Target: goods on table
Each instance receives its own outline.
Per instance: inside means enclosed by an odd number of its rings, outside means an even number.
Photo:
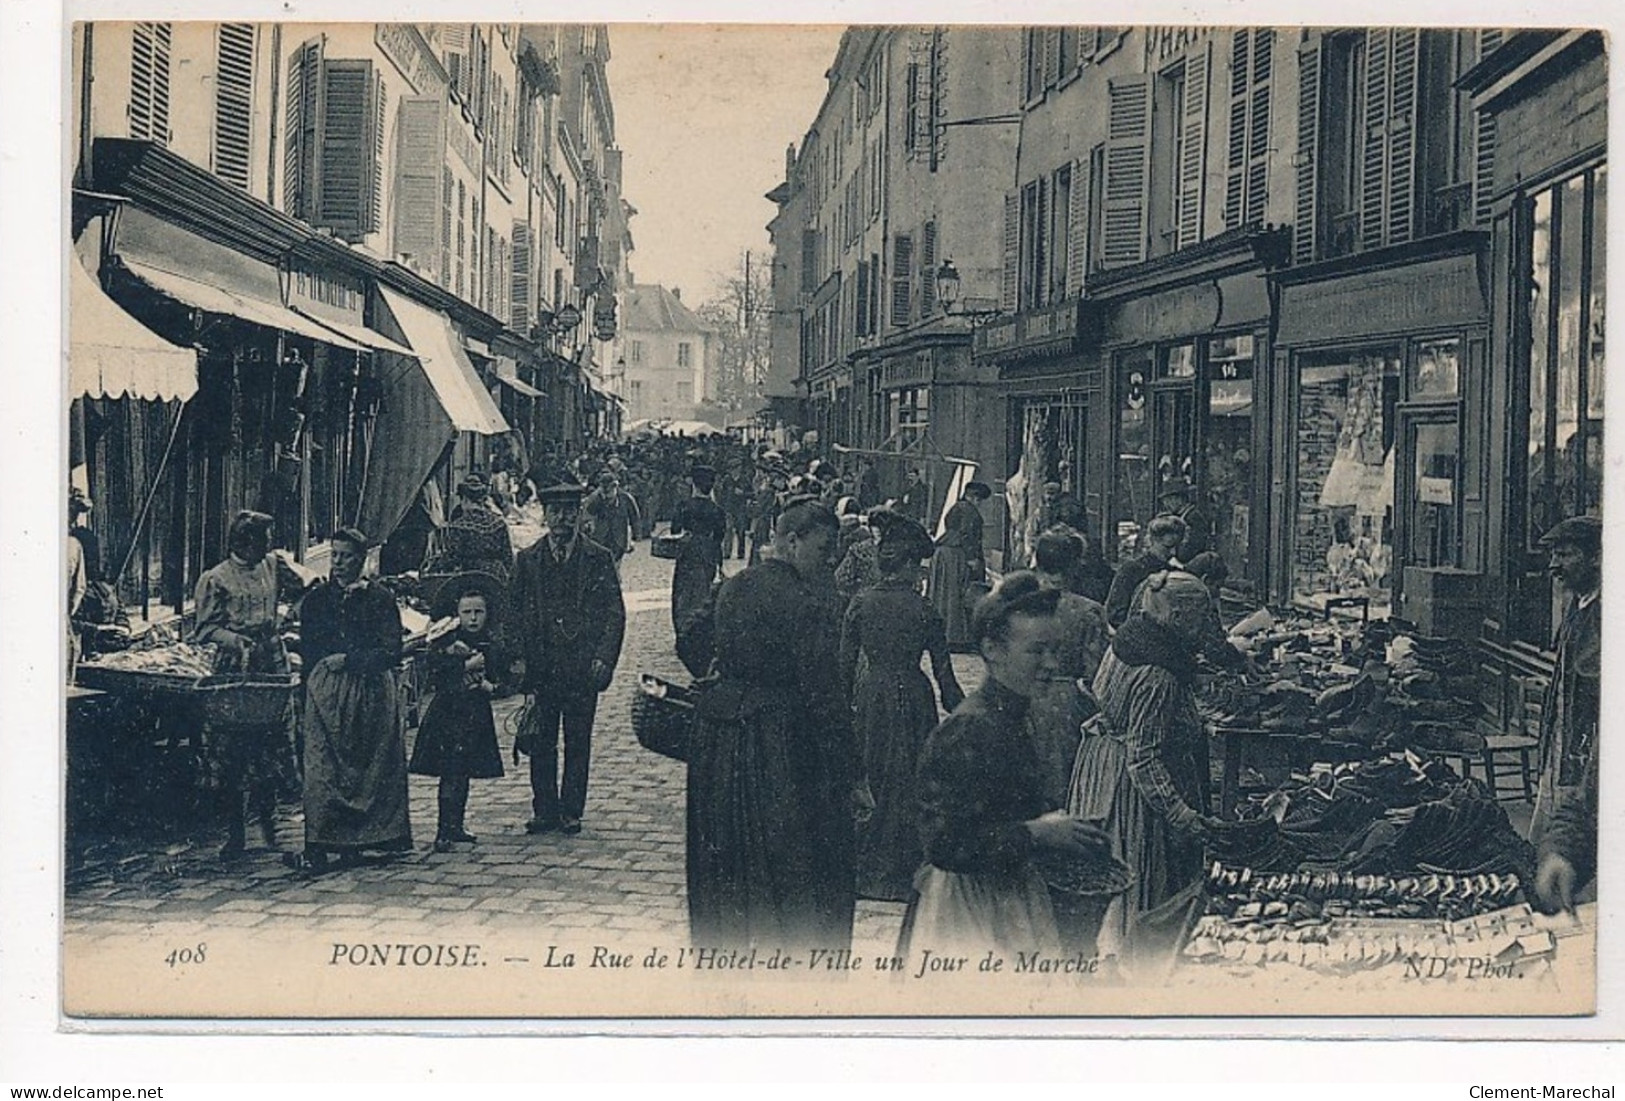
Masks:
[[[1308,922],[1324,918],[1350,916],[1419,918],[1430,917],[1460,918],[1499,909],[1516,901],[1521,885],[1516,873],[1466,875],[1426,874],[1397,877],[1339,872],[1254,873],[1250,868],[1229,866],[1215,861],[1208,874],[1209,912],[1240,922]]]
[[[95,664],[100,667],[125,672],[168,677],[194,679],[210,675],[214,668],[215,647],[211,644],[202,646],[181,642],[174,642],[170,644],[135,648],[101,656]]]

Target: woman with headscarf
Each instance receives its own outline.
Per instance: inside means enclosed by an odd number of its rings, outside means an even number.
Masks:
[[[932,554],[932,543],[923,526],[905,517],[896,517],[883,528],[876,552],[881,581],[855,594],[845,614],[841,645],[842,676],[854,702],[854,739],[874,811],[858,830],[857,887],[859,897],[907,902],[922,856],[919,836],[917,771],[920,749],[939,719],[930,683],[921,669],[921,654],[929,654],[943,709],[951,712],[965,697],[954,675],[940,616],[917,591],[923,571],[920,562]]]
[[[295,597],[303,588],[303,582],[281,557],[270,553],[272,516],[244,509],[234,516],[227,534],[228,557],[202,574],[195,591],[194,642],[216,647],[215,673],[282,675],[290,671],[288,656],[278,632],[278,599]],[[266,848],[276,848],[275,815],[278,779],[294,774],[291,745],[281,722],[271,728],[221,728],[209,730],[212,758],[219,771],[229,836],[220,856],[230,859],[245,850],[244,796],[259,823]]]
[[[1107,841],[1097,828],[1066,815],[1044,791],[1043,770],[1027,726],[1030,701],[1055,674],[1054,615],[1060,592],[1043,587],[1032,572],[1011,573],[975,607],[972,630],[986,668],[987,679],[929,735],[919,761],[920,816],[925,862],[915,880],[917,894],[905,916],[900,955],[917,949],[973,951],[1058,951],[1062,944],[1047,886],[1031,860],[1041,849],[1078,858],[1103,852]]]
[[[300,604],[300,651],[305,672],[304,743],[305,852],[289,862],[304,871],[322,871],[332,853],[351,862],[366,852],[396,852],[412,848],[408,806],[407,758],[395,669],[400,659],[402,627],[398,608],[390,591],[362,577],[368,546],[365,535],[348,527],[332,534],[330,577],[314,586]]]
[[[928,592],[944,624],[949,648],[957,652],[967,652],[973,648],[970,632],[971,611],[986,573],[983,545],[983,519],[977,505],[991,496],[991,489],[983,482],[971,481],[944,518],[945,531],[936,539],[936,551],[931,563]]]
[[[1182,571],[1168,569],[1151,575],[1142,586],[1138,607],[1117,632],[1095,678],[1094,691],[1104,717],[1104,728],[1083,739],[1071,802],[1079,818],[1104,823],[1114,854],[1134,871],[1134,885],[1112,901],[1105,914],[1098,947],[1102,955],[1116,955],[1124,969],[1151,968],[1166,962],[1183,931],[1182,897],[1201,877],[1203,845],[1219,822],[1208,815],[1210,781],[1206,737],[1192,694],[1197,658],[1215,628],[1210,595],[1200,579]]]

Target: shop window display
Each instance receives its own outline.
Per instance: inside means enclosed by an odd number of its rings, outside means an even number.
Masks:
[[[1117,440],[1115,482],[1113,500],[1115,551],[1118,560],[1137,552],[1139,534],[1150,519],[1154,507],[1149,402],[1149,377],[1153,359],[1150,349],[1127,352],[1119,362],[1117,394]]]
[[[1395,411],[1398,397],[1400,357],[1389,351],[1362,351],[1306,359],[1300,370],[1297,409],[1297,471],[1293,523],[1292,598],[1310,604],[1327,596],[1368,596],[1372,615],[1385,615],[1391,605]]]
[[[1224,560],[1229,578],[1245,578],[1251,575],[1249,554],[1251,465],[1253,412],[1253,375],[1254,339],[1249,334],[1208,340],[1206,358],[1208,379],[1206,428],[1203,441],[1203,457],[1206,498],[1214,526],[1214,548]]]

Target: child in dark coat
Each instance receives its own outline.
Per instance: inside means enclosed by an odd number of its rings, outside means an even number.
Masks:
[[[497,778],[504,774],[490,699],[495,686],[490,679],[503,668],[489,621],[488,596],[481,588],[470,587],[459,592],[456,605],[458,624],[455,629],[432,641],[423,659],[434,694],[419,728],[409,768],[413,774],[439,776],[436,852],[449,852],[454,842],[473,842],[477,839],[464,828],[470,778]]]

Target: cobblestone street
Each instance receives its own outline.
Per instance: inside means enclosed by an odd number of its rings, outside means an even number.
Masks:
[[[245,857],[227,866],[217,859],[223,828],[201,828],[188,836],[92,840],[82,866],[68,873],[64,932],[69,941],[150,930],[175,938],[227,927],[382,935],[426,934],[437,928],[503,928],[558,931],[601,929],[651,934],[667,944],[685,939],[684,834],[684,775],[682,766],[640,748],[630,729],[630,694],[642,670],[680,679],[669,615],[670,563],[650,558],[646,541],[624,563],[623,582],[628,614],[626,641],[614,684],[602,698],[594,736],[590,794],[581,835],[524,835],[530,800],[525,767],[511,762],[512,731],[504,724],[520,707],[518,697],[497,703],[507,776],[473,783],[467,824],[480,841],[444,855],[432,852],[436,780],[411,776],[411,811],[416,850],[392,861],[301,879],[284,867],[276,853],[251,845]],[[902,906],[862,902],[855,942],[865,950],[889,949],[895,942]],[[284,803],[277,828],[282,849],[298,849],[303,834],[299,807]],[[955,667],[967,688],[979,680],[980,663],[958,656]]]

